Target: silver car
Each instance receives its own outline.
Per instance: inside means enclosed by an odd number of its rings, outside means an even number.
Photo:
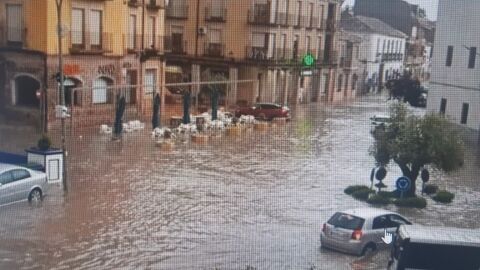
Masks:
[[[355,255],[363,255],[367,253],[378,249],[387,247],[388,245],[384,243],[382,239],[385,235],[385,230],[389,233],[394,234],[398,227],[403,224],[412,224],[406,218],[396,213],[382,209],[372,208],[362,208],[360,209],[354,209],[335,213],[323,226],[321,234],[321,244],[322,248],[327,248]]]
[[[19,166],[0,163],[0,205],[7,204],[28,199],[29,201],[38,202],[42,200],[45,195],[48,186],[46,173],[32,170]]]

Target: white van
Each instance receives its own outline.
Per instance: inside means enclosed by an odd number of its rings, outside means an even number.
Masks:
[[[401,225],[398,230],[392,246],[391,256],[388,265],[387,269],[392,270],[415,270],[419,269],[452,270],[456,269],[469,270],[480,270],[480,230],[465,229],[442,227],[433,227],[417,225]]]

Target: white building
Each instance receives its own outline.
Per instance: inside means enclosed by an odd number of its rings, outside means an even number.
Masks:
[[[341,26],[343,30],[353,33],[362,38],[362,42],[360,46],[359,60],[363,64],[363,78],[366,85],[366,91],[370,90],[374,90],[374,87],[381,86],[389,79],[395,78],[403,74],[404,66],[406,35],[383,22],[375,18],[360,16],[354,16],[347,12],[342,13]]]
[[[432,74],[427,105],[428,111],[444,114],[453,122],[475,130],[479,130],[480,120],[480,62],[478,61],[480,49],[480,18],[478,14],[480,10],[480,2],[475,0],[440,0],[439,5],[437,29],[434,46],[432,65]]]

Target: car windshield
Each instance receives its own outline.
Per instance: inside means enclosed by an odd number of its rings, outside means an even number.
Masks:
[[[365,220],[362,218],[347,214],[338,212],[329,219],[328,224],[332,225],[335,227],[337,227],[345,229],[354,230],[361,229],[363,226]]]

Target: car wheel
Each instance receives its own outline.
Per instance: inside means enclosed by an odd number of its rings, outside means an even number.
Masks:
[[[260,113],[262,114],[259,114],[258,118],[261,120],[267,120],[266,115],[264,113]]]
[[[43,196],[41,190],[39,188],[35,188],[35,189],[31,191],[28,198],[29,202],[34,203],[38,203],[42,201],[43,200]]]
[[[370,243],[366,245],[362,251],[361,255],[363,256],[367,256],[372,254],[372,253],[376,251],[376,245],[374,243]]]

